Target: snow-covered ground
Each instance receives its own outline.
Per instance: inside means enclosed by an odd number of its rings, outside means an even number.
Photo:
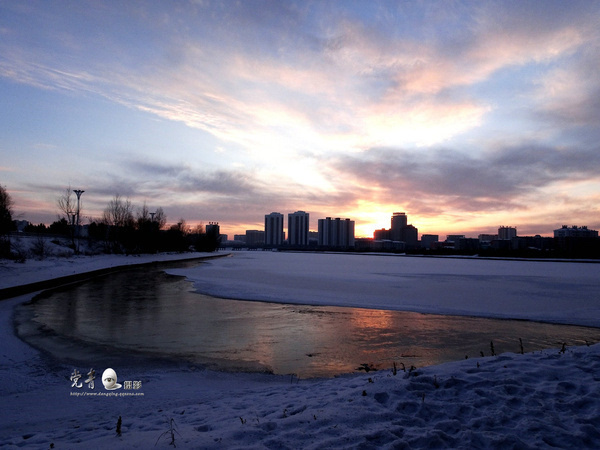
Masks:
[[[157,262],[177,261],[183,259],[207,258],[220,257],[219,253],[191,253],[169,253],[154,255],[138,255],[134,256],[116,255],[108,255],[104,254],[92,256],[51,257],[43,259],[28,259],[23,263],[0,259],[0,290],[17,286],[28,285],[54,279],[78,275],[105,269],[117,269],[124,267]]]
[[[533,354],[503,354],[495,357],[475,358],[447,364],[393,373],[391,369],[349,375],[331,379],[308,380],[261,374],[234,374],[214,372],[183,364],[133,361],[114,367],[122,389],[107,392],[100,381],[106,361],[93,361],[96,377],[93,391],[84,381],[91,367],[77,367],[51,359],[24,343],[13,334],[12,317],[14,306],[31,298],[30,294],[0,302],[0,400],[5,410],[0,421],[0,447],[10,448],[170,448],[170,423],[175,427],[174,442],[178,448],[529,448],[600,448],[600,345],[547,350]],[[436,268],[437,261],[387,256],[317,255],[249,252],[211,261],[189,272],[199,290],[258,300],[283,300],[369,306],[401,309],[411,305],[426,311],[482,314],[508,294],[509,306],[490,310],[490,315],[501,316],[513,310],[532,318],[578,322],[586,310],[586,323],[599,323],[600,294],[597,264],[496,261],[474,261],[466,266],[458,259],[452,270]],[[106,267],[147,262],[157,257],[83,257],[19,264],[0,261],[0,288]],[[73,387],[70,378],[75,369],[82,373],[81,388]],[[561,301],[560,292],[575,292],[569,301]],[[522,309],[516,299],[524,299],[534,296]],[[442,278],[429,284],[437,272]],[[473,281],[473,291],[463,285]],[[579,297],[586,299],[571,305]],[[117,434],[119,416],[121,433]]]

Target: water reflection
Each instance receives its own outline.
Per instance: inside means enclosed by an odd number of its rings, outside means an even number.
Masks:
[[[330,376],[354,371],[362,364],[371,364],[384,368],[390,368],[393,362],[419,366],[435,364],[490,353],[490,341],[494,342],[496,352],[518,352],[521,337],[526,351],[559,346],[563,342],[573,345],[600,341],[600,329],[542,324],[532,322],[499,320],[353,308],[307,306],[217,299],[193,292],[191,283],[156,270],[136,270],[111,275],[45,294],[26,307],[33,313],[35,323],[66,337],[129,351],[145,351],[182,358],[212,367],[236,370],[268,370],[279,374],[294,373],[301,377]]]

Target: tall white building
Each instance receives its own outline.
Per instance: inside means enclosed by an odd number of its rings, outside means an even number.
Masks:
[[[288,241],[290,246],[308,246],[309,220],[309,214],[303,211],[296,211],[298,212],[288,214]]]
[[[276,212],[272,212],[271,214],[265,215],[265,220],[264,241],[266,246],[282,246],[284,238],[283,229],[283,215]]]
[[[328,217],[325,219],[318,219],[318,243],[320,247],[339,248],[350,248],[355,246],[355,222],[348,219],[342,219],[338,218],[334,219]]]

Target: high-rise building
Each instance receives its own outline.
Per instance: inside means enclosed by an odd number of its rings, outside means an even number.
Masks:
[[[227,242],[227,237],[220,234],[220,228],[218,222],[209,222],[209,224],[205,226],[205,234],[216,242],[219,247],[221,242]]]
[[[265,215],[265,228],[264,232],[265,236],[264,242],[266,246],[282,246],[284,238],[283,229],[283,215],[276,212],[272,212],[271,214]]]
[[[418,229],[415,227],[407,223],[407,215],[403,212],[396,212],[392,214],[391,223],[391,227],[389,231],[389,239],[395,242],[404,242],[407,248],[416,248],[418,244]],[[381,230],[380,235],[382,235],[385,230]]]
[[[416,248],[418,245],[418,229],[412,225],[407,225],[402,228],[401,237],[400,241],[405,242],[407,248]]]
[[[290,246],[308,246],[309,218],[309,214],[303,211],[296,211],[298,212],[288,214],[288,241]]]
[[[517,237],[517,230],[515,227],[511,227],[501,226],[498,230],[498,239],[501,240],[510,240],[515,237]]]
[[[220,233],[220,228],[218,222],[209,222],[209,224],[205,226],[205,231],[207,235],[214,235],[218,236]]]
[[[571,257],[590,257],[596,259],[600,257],[600,240],[598,231],[590,229],[586,226],[579,227],[575,226],[569,227],[565,225],[562,228],[554,230],[554,236],[555,246],[561,255],[565,255]]]
[[[355,246],[355,222],[349,219],[342,219],[338,218],[334,219],[328,217],[325,219],[318,219],[318,243],[320,247],[337,248],[351,248]]]
[[[403,234],[404,229],[407,225],[407,215],[403,212],[394,212],[391,219],[390,238],[393,241],[404,241]]]
[[[586,226],[579,227],[577,226],[568,227],[567,225],[563,225],[562,228],[554,230],[554,237],[557,238],[573,237],[578,238],[598,238],[598,231],[590,229]]]
[[[395,212],[392,217],[391,220],[391,229],[394,230],[400,229],[407,226],[407,217],[405,213],[403,212]]]

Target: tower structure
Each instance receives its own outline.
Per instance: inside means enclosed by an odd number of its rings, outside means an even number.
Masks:
[[[517,229],[514,227],[501,226],[498,230],[498,239],[501,240],[511,240],[512,238],[517,237]]]
[[[273,212],[265,216],[264,242],[266,246],[281,246],[283,243],[283,215],[277,212]]]
[[[288,240],[290,246],[308,246],[309,218],[309,214],[303,211],[297,211],[297,212],[288,214]]]
[[[405,212],[394,212],[391,219],[391,229],[399,229],[404,227],[407,226],[407,216]]]
[[[355,222],[349,219],[332,218],[328,217],[325,219],[318,219],[318,243],[320,247],[337,248],[350,248],[355,246]]]
[[[390,238],[394,241],[404,241],[403,236],[403,231],[407,225],[407,215],[403,212],[394,212],[391,218]]]

